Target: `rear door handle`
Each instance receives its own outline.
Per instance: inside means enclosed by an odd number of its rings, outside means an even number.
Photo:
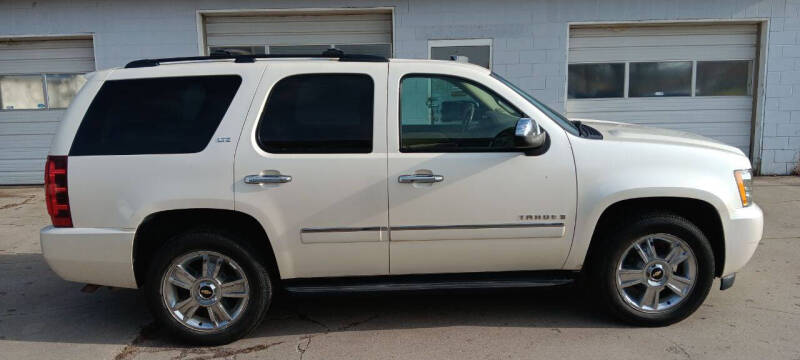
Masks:
[[[287,183],[292,181],[292,176],[279,174],[275,175],[269,174],[271,175],[249,175],[244,177],[244,183],[249,184],[274,184]]]
[[[424,174],[416,174],[412,175],[402,175],[398,177],[398,183],[431,183],[442,182],[444,178],[442,175]]]

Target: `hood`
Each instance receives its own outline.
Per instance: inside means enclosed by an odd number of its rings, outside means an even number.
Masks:
[[[649,143],[655,143],[685,145],[724,151],[744,156],[745,155],[739,148],[724,144],[716,140],[692,133],[688,132],[650,127],[633,124],[607,121],[588,119],[573,119],[581,122],[598,130],[603,136],[604,140],[613,141],[623,141]]]

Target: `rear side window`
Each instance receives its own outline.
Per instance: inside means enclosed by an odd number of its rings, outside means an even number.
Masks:
[[[241,83],[241,78],[236,75],[155,78],[124,80],[114,80],[105,82],[92,102],[79,128],[70,152],[70,156],[91,155],[168,154],[200,152],[206,147],[226,112]]]
[[[370,76],[363,74],[306,74],[287,77],[275,84],[266,103],[257,132],[257,140],[262,149],[271,153],[370,153],[372,149],[373,125],[374,83]]]

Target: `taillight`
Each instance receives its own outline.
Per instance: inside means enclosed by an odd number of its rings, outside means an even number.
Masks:
[[[52,224],[56,227],[73,227],[69,203],[67,185],[67,156],[48,156],[45,168],[45,190],[47,210],[51,218]]]

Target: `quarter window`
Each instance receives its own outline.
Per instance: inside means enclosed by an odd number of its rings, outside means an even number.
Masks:
[[[257,132],[257,141],[263,149],[271,153],[368,153],[372,152],[373,128],[374,86],[372,78],[365,74],[309,74],[286,77],[275,84],[268,98]]]
[[[400,107],[400,151],[405,152],[466,152],[513,151],[513,137],[515,125],[522,113],[498,95],[484,87],[471,81],[459,78],[435,75],[411,75],[403,78],[401,84]]]
[[[92,102],[78,130],[70,152],[71,156],[90,155],[167,154],[200,152],[206,147],[221,121],[234,97],[241,82],[241,77],[233,75],[201,76],[116,80],[106,81]]]

